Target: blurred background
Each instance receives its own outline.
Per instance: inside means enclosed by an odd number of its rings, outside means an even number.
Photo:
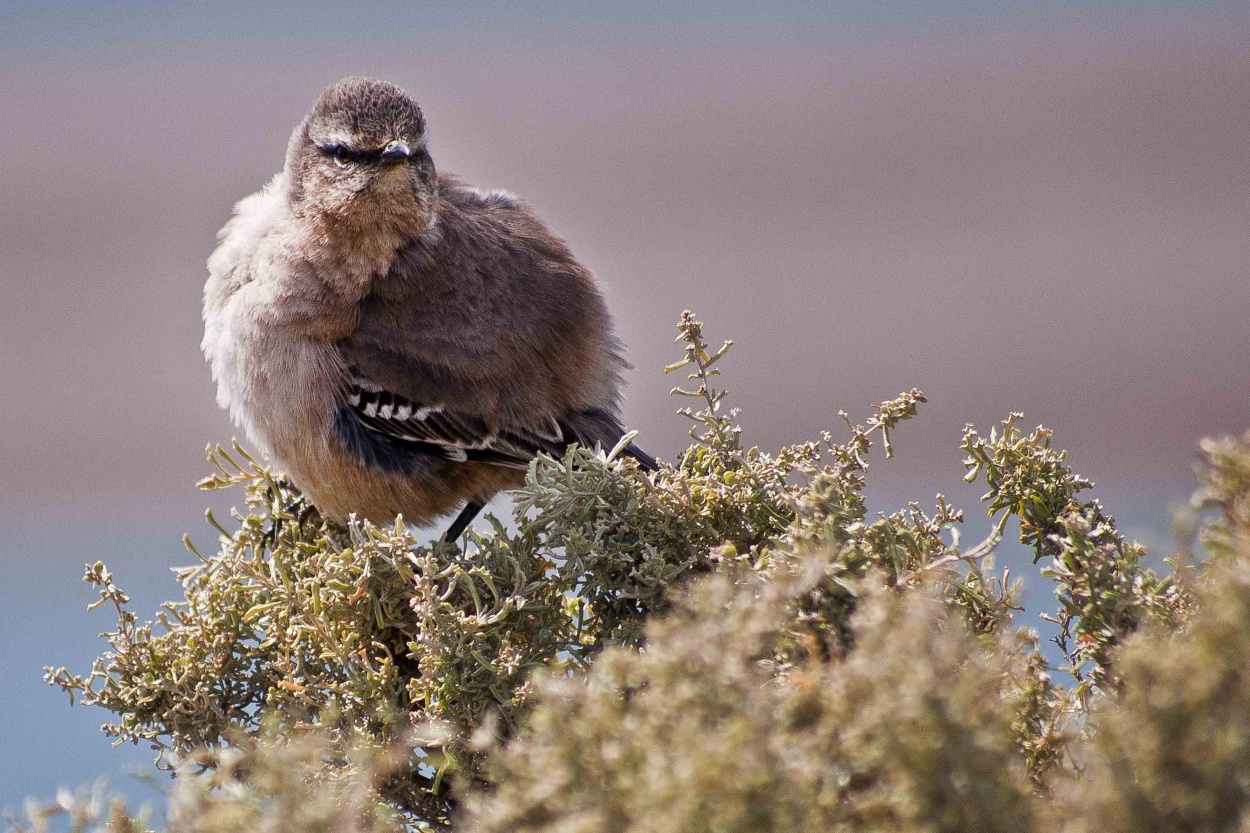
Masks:
[[[146,748],[112,750],[97,728],[107,715],[74,707],[40,680],[46,663],[86,672],[112,616],[84,611],[92,592],[79,582],[82,564],[104,558],[143,616],[180,592],[167,568],[189,562],[181,533],[212,549],[204,506],[227,507],[237,496],[197,494],[205,444],[232,437],[198,348],[204,263],[233,204],[279,170],[288,135],[322,88],[347,73],[372,74],[404,85],[426,109],[436,164],[484,187],[503,187],[526,198],[603,282],[634,365],[625,412],[647,448],[670,461],[687,440],[661,366],[675,359],[674,324],[683,307],[697,310],[711,339],[737,342],[722,366],[749,443],[767,449],[841,428],[839,408],[862,420],[871,405],[916,385],[931,398],[920,417],[898,432],[895,461],[872,465],[873,507],[886,510],[942,492],[969,511],[969,537],[986,529],[977,489],[961,484],[960,429],[969,420],[985,431],[1015,409],[1048,426],[1127,533],[1167,555],[1171,509],[1189,496],[1197,439],[1250,428],[1250,15],[1245,2],[1023,2],[748,2],[741,0],[593,5],[580,2],[333,3],[7,1],[0,10],[0,774],[0,808],[104,775],[140,800],[157,794],[120,774],[151,759]],[[1030,618],[1050,597],[1045,580],[1029,581]],[[1002,557],[1029,573],[1016,547]]]

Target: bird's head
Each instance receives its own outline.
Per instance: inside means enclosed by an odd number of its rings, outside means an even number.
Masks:
[[[286,176],[292,208],[298,213],[364,229],[394,227],[417,233],[432,225],[437,177],[428,151],[425,119],[419,106],[404,90],[390,83],[359,77],[348,77],[326,89],[291,138],[286,161]]]

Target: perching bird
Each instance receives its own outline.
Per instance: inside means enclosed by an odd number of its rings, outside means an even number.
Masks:
[[[608,311],[592,276],[524,203],[502,191],[481,192],[434,168],[422,109],[400,88],[389,83],[352,76],[326,89],[291,137],[283,170],[265,188],[239,202],[208,263],[202,347],[218,387],[217,401],[325,515],[343,522],[351,513],[382,524],[399,515],[422,526],[464,504],[444,537],[456,539],[494,493],[520,485],[530,460],[543,451],[560,457],[571,443],[612,448],[623,436],[619,413],[623,363]],[[626,450],[647,470],[655,469],[655,460],[631,443]]]

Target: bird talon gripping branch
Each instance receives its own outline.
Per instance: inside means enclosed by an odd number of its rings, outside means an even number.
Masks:
[[[202,345],[218,387],[218,402],[324,515],[342,522],[352,513],[381,524],[402,516],[423,525],[464,506],[443,538],[458,539],[493,493],[519,485],[530,460],[543,451],[559,457],[572,442],[613,448],[623,436],[619,413],[623,361],[608,311],[592,276],[524,203],[502,192],[480,192],[434,167],[425,117],[416,103],[394,84],[349,77],[325,90],[291,137],[283,169],[266,188],[240,202],[208,264]],[[654,460],[631,442],[623,449],[647,469],[655,469]]]

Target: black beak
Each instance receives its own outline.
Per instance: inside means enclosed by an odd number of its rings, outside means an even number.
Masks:
[[[384,161],[406,161],[412,157],[412,152],[409,146],[403,141],[396,140],[390,142],[383,150],[380,158]]]

